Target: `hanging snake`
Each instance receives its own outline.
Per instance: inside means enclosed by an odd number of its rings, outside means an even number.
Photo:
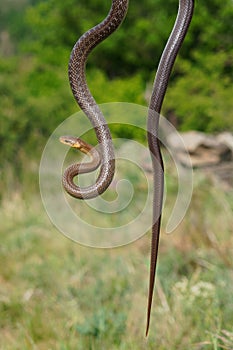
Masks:
[[[69,136],[62,136],[59,141],[77,149],[91,156],[91,161],[83,164],[73,164],[66,169],[62,178],[63,185],[66,191],[75,198],[84,199],[94,198],[104,192],[108,187],[113,179],[115,168],[114,152],[111,135],[106,121],[101,111],[93,97],[87,85],[85,73],[85,68],[88,56],[94,48],[116,30],[123,21],[127,12],[128,6],[128,0],[112,0],[112,6],[107,16],[102,22],[85,33],[80,38],[76,43],[71,53],[69,64],[69,79],[71,88],[74,96],[78,104],[93,125],[100,148],[98,151],[93,147],[77,137]],[[164,186],[164,170],[163,163],[158,136],[159,120],[159,116],[162,106],[172,68],[179,50],[185,37],[192,18],[194,4],[194,0],[179,0],[179,7],[177,17],[173,28],[162,55],[160,61],[153,86],[152,94],[149,105],[147,128],[148,144],[152,159],[154,184],[153,213],[150,270],[147,314],[146,337],[149,329],[157,260]],[[89,186],[82,188],[74,183],[74,177],[82,173],[91,172],[100,166],[100,171],[98,177],[95,183]]]

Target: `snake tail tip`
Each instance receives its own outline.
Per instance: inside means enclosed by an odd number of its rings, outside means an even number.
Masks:
[[[146,328],[145,337],[146,339],[148,337],[149,329],[149,323]]]

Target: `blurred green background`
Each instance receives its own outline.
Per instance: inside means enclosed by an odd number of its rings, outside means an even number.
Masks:
[[[162,237],[157,286],[152,318],[152,329],[148,342],[144,338],[145,314],[150,243],[148,235],[134,244],[112,251],[91,250],[77,245],[58,235],[47,219],[40,201],[38,182],[38,166],[43,149],[51,132],[66,118],[78,110],[70,90],[67,74],[67,67],[71,49],[81,34],[102,20],[108,12],[111,2],[99,0],[10,0],[1,0],[0,11],[0,90],[1,98],[0,141],[1,240],[0,253],[0,349],[175,349],[233,349],[233,333],[232,212],[232,191],[222,189],[201,173],[195,171],[193,200],[184,221],[172,237]],[[232,34],[233,0],[196,0],[194,18],[172,73],[162,113],[180,130],[197,130],[214,133],[226,130],[232,131],[233,93],[232,76],[233,56]],[[87,63],[87,77],[90,88],[98,103],[121,101],[147,105],[157,65],[177,13],[178,0],[130,1],[128,14],[120,29],[94,50]],[[169,194],[174,197],[176,186],[171,178],[174,170],[171,166],[167,181]],[[129,130],[124,131],[119,124],[112,130],[115,137],[129,137]],[[144,140],[136,129],[131,129],[130,138]]]

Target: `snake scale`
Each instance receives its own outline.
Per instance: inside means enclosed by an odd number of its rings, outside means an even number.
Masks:
[[[105,191],[108,187],[113,179],[115,168],[115,161],[114,152],[111,135],[106,121],[101,111],[93,97],[89,89],[86,81],[85,68],[88,56],[94,48],[116,30],[123,21],[126,15],[128,7],[128,0],[112,0],[111,8],[106,18],[100,23],[82,35],[75,45],[71,53],[69,64],[69,79],[71,88],[74,96],[78,104],[89,119],[95,131],[100,150],[95,152],[95,148],[76,137],[70,136],[61,136],[60,141],[72,147],[77,148],[91,156],[91,162],[83,164],[72,164],[65,170],[62,180],[64,188],[71,196],[81,199],[87,199],[96,197]],[[172,68],[179,50],[185,37],[192,18],[194,5],[194,0],[179,0],[179,7],[177,17],[173,28],[160,60],[153,86],[152,93],[149,105],[147,126],[148,144],[151,155],[153,168],[153,183],[154,187],[151,253],[147,315],[146,336],[148,333],[149,329],[155,279],[159,240],[164,186],[164,170],[158,135],[159,123],[159,116],[162,106]],[[98,177],[95,183],[87,187],[81,188],[74,183],[74,177],[82,173],[86,173],[94,170],[100,166],[100,171]]]

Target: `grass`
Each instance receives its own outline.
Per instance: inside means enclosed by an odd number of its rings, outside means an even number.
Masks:
[[[49,221],[41,203],[39,193],[29,194],[18,191],[2,200],[0,217],[1,227],[0,266],[0,350],[53,350],[144,349],[174,350],[201,349],[233,349],[233,275],[232,197],[230,192],[225,192],[213,182],[201,174],[195,172],[193,199],[184,220],[174,233],[169,235],[162,234],[160,248],[158,271],[149,338],[144,337],[145,329],[149,263],[150,238],[148,234],[130,245],[110,250],[87,248],[74,243],[60,234]],[[174,192],[174,185],[170,178],[168,182],[168,194]]]

